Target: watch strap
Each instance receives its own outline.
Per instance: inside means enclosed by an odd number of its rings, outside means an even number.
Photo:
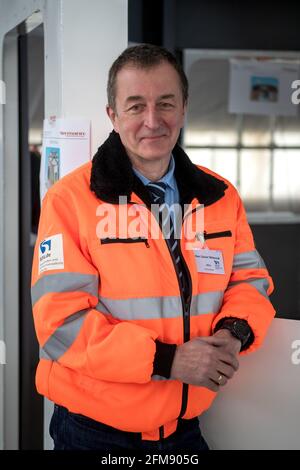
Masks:
[[[246,320],[235,317],[224,317],[217,323],[214,332],[218,331],[220,329],[228,329],[232,335],[241,341],[241,351],[248,349],[250,345],[254,342],[254,335],[252,330],[250,326]],[[243,335],[240,331],[241,328],[243,331]]]

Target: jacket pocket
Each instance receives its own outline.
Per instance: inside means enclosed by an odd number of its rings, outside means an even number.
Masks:
[[[232,233],[230,230],[226,230],[226,231],[215,232],[207,233],[208,232],[204,231],[204,239],[206,240],[216,238],[228,237],[232,237]]]
[[[136,237],[132,238],[106,238],[100,239],[100,243],[103,244],[122,243],[145,243],[146,247],[149,247],[148,239],[147,238],[139,237]]]

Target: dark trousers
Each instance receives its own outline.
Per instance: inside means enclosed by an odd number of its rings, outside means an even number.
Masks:
[[[78,414],[72,413],[62,406],[55,405],[53,414],[50,425],[50,434],[54,442],[54,450],[95,450],[101,452],[114,452],[119,453],[128,451],[149,453],[166,454],[198,453],[203,450],[209,450],[207,444],[202,436],[197,417],[190,420],[179,420],[177,431],[167,438],[156,441],[146,441],[141,439],[141,433],[137,433],[121,431]]]

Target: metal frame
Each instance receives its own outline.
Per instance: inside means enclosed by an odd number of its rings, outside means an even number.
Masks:
[[[17,31],[15,29],[6,35],[4,42],[4,79],[7,84],[6,90],[7,94],[3,126],[5,138],[3,149],[3,158],[2,165],[4,182],[14,182],[14,184],[5,184],[2,188],[3,214],[1,218],[3,222],[3,237],[2,241],[4,253],[3,279],[1,283],[4,289],[3,298],[4,330],[7,349],[6,353],[7,363],[4,368],[4,398],[5,402],[4,411],[4,449],[19,449],[19,443],[19,340],[19,235],[19,222],[18,218],[19,210],[19,200],[18,139],[18,66]]]
[[[2,262],[0,266],[0,339],[4,339],[6,344],[6,365],[0,366],[0,449],[19,449],[19,417],[20,404],[19,375],[20,369],[19,326],[19,264],[20,260],[19,241],[19,146],[18,137],[19,133],[18,72],[18,37],[19,33],[17,26],[31,17],[31,25],[25,25],[28,32],[35,25],[38,10],[42,11],[45,7],[46,0],[1,0],[0,45],[0,78],[6,85],[6,104],[0,106],[0,258]]]
[[[19,76],[19,185],[20,192],[19,196],[19,218],[20,242],[19,246],[20,252],[19,274],[20,284],[19,290],[20,308],[20,401],[20,426],[19,433],[21,450],[36,449],[43,449],[43,398],[35,391],[35,370],[39,355],[39,349],[34,330],[30,293],[32,258],[32,249],[30,241],[31,225],[31,164],[29,150],[29,110],[30,106],[28,92],[28,32],[27,21],[19,27],[18,48]],[[30,427],[31,432],[27,433]],[[32,26],[32,20],[29,25]]]

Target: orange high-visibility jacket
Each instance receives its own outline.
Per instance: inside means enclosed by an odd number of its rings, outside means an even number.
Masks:
[[[199,415],[210,406],[216,394],[204,387],[184,384],[163,375],[154,365],[156,354],[167,356],[168,345],[179,345],[190,338],[211,335],[217,322],[224,317],[235,317],[247,320],[254,334],[255,340],[246,352],[254,350],[261,344],[275,312],[267,296],[274,288],[264,263],[256,250],[241,200],[233,186],[208,170],[194,166],[179,146],[174,147],[175,175],[182,202],[190,205],[185,215],[194,228],[197,213],[204,211],[204,228],[202,233],[196,232],[193,238],[183,233],[180,243],[181,252],[188,271],[190,295],[184,298],[181,292],[174,261],[163,237],[156,238],[144,229],[143,236],[137,236],[131,227],[145,226],[145,215],[150,214],[150,200],[147,190],[133,172],[128,158],[117,134],[113,133],[99,150],[92,163],[87,163],[65,177],[48,190],[43,202],[32,271],[32,301],[36,331],[41,348],[41,357],[37,371],[36,381],[38,392],[70,410],[124,431],[141,432],[144,439],[157,440],[162,436],[166,437],[176,430],[178,416],[188,419]],[[205,240],[205,248],[223,253],[224,273],[199,272],[196,260],[197,244],[201,238]],[[143,208],[143,212],[138,212],[135,208]]]

